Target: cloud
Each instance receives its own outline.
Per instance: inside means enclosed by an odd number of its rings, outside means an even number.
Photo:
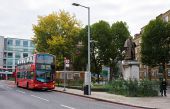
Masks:
[[[128,23],[129,29],[132,33],[132,35],[140,32],[140,28],[141,28],[149,22],[149,20],[153,19],[160,14],[165,12],[169,10],[170,2],[170,0],[116,0],[0,0],[1,4],[0,11],[0,19],[1,17],[0,24],[0,35],[8,36],[12,36],[22,38],[29,37],[33,36],[32,25],[32,24],[36,24],[38,19],[37,16],[44,16],[49,14],[52,12],[61,10],[65,10],[71,13],[71,14],[75,14],[77,19],[82,21],[83,25],[87,25],[87,9],[85,9],[81,7],[77,7],[70,5],[74,2],[79,3],[86,6],[89,6],[91,10],[91,24],[92,24],[100,20],[104,20],[109,22],[111,24],[114,22],[122,20]]]

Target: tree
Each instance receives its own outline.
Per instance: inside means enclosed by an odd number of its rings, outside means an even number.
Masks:
[[[159,19],[155,19],[155,20],[150,21],[148,25],[144,28],[144,32],[142,33],[142,37],[141,54],[142,55],[141,57],[142,63],[151,67],[162,66],[163,70],[163,75],[165,79],[166,77],[165,66],[170,60],[170,42],[169,44],[170,38],[170,28],[169,23],[162,21],[164,20]]]
[[[126,23],[127,22],[117,21],[117,22],[112,24],[111,29],[111,42],[110,47],[112,48],[110,48],[112,52],[110,58],[111,59],[110,63],[111,64],[109,65],[113,67],[110,67],[111,76],[112,74],[115,78],[120,76],[120,74],[118,74],[118,67],[117,65],[118,61],[122,61],[123,60],[122,53],[124,49],[124,43],[129,36],[130,36],[130,32],[128,31],[128,27]]]
[[[80,23],[76,20],[75,16],[70,15],[68,12],[64,11],[59,11],[58,13],[52,12],[54,13],[47,15],[49,16],[39,16],[38,19],[38,24],[33,26],[34,35],[33,40],[36,46],[36,50],[39,52],[47,52],[56,55],[57,61],[57,68],[62,69],[63,67],[63,63],[64,57],[70,58],[70,60],[73,56],[75,51],[76,42],[75,40],[79,33],[80,29]]]
[[[91,37],[92,40],[91,45],[91,53],[92,69],[91,69],[92,71],[97,73],[98,77],[98,82],[99,80],[99,74],[101,70],[103,64],[104,65],[108,65],[108,61],[111,54],[110,49],[110,26],[108,22],[104,21],[102,21],[102,20],[98,22],[93,24],[91,27],[91,32],[92,30]]]
[[[120,21],[120,22],[113,23],[111,27],[110,26],[107,22],[103,21],[99,21],[99,22],[92,25],[92,39],[98,42],[96,43],[95,44],[95,50],[96,50],[94,53],[92,52],[94,55],[92,55],[94,62],[92,63],[96,63],[94,68],[101,69],[101,65],[105,65],[110,67],[110,80],[114,79],[113,78],[113,76],[117,76],[116,73],[118,69],[117,66],[118,61],[121,60],[122,60],[122,53],[125,40],[130,36],[130,34],[128,30],[128,28],[125,22]]]
[[[113,41],[113,46],[115,46],[117,54],[117,58],[119,58],[116,60],[123,60],[122,53],[124,49],[124,44],[126,40],[130,35],[130,32],[128,31],[128,27],[126,23],[126,22],[119,21],[113,24],[112,25],[111,29],[111,33]]]
[[[76,49],[76,53],[74,57],[74,61],[73,65],[75,70],[86,70],[87,64],[87,60],[88,56],[87,55],[88,51],[87,46],[88,46],[87,39],[88,39],[87,34],[87,28],[89,27],[85,26],[87,27],[82,28],[80,31],[78,36],[76,40],[77,44],[80,43],[81,43],[81,45],[77,45]]]

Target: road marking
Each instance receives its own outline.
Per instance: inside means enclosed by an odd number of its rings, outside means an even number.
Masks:
[[[9,87],[15,87],[12,85],[6,85]]]
[[[60,104],[60,106],[70,109],[76,109],[72,107],[66,105]]]
[[[48,101],[50,100],[44,99],[46,98],[42,98],[40,97],[35,95],[31,95],[31,96],[42,100],[50,102]]]
[[[15,90],[18,92],[25,94],[25,92],[20,90]]]

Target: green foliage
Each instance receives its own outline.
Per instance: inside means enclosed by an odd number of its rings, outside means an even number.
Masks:
[[[129,33],[127,24],[124,22],[120,21],[120,22],[113,23],[111,27],[111,34],[113,42],[111,43],[113,48],[113,46],[115,47],[115,51],[114,51],[118,60],[122,60],[122,52],[124,49],[124,43],[126,40],[130,35],[130,33]]]
[[[77,80],[70,80],[66,82],[69,82],[69,84],[66,84],[67,89],[68,88],[75,89],[83,90],[83,81],[81,80],[75,81]],[[96,85],[92,85],[91,88],[92,91],[105,92],[109,91],[108,90],[106,86],[107,85],[100,85],[94,84]],[[62,83],[58,84],[58,81],[56,84],[57,87],[64,87],[64,84]]]
[[[94,91],[107,92],[108,91],[106,85],[94,84],[96,85],[91,86],[92,91]]]
[[[113,23],[111,27],[108,22],[102,20],[98,22],[97,22],[92,25],[91,26],[91,41],[92,39],[91,46],[91,71],[96,73],[99,75],[100,71],[101,73],[102,65],[104,65],[109,66],[111,69],[111,79],[113,72],[116,76],[120,75],[116,73],[118,69],[116,65],[118,61],[122,59],[122,55],[123,47],[125,40],[129,37],[130,33],[129,34],[128,28],[125,22],[120,21],[120,22]],[[74,58],[75,60],[74,66],[80,69],[82,68],[86,68],[87,58],[87,26],[81,30],[78,38],[79,40],[77,41],[82,41],[83,45],[83,47],[79,48],[80,53],[79,54],[79,55]],[[99,82],[99,77],[98,80]]]
[[[138,82],[137,80],[132,81],[132,80],[127,81],[119,79],[113,81],[106,87],[108,88],[110,93],[111,93],[127,96],[136,97],[151,96],[158,96],[159,84],[157,81],[142,80]]]
[[[110,66],[110,75],[111,75],[115,74],[114,75],[114,79],[115,78],[119,77],[120,75],[118,71],[118,67],[117,65],[118,61],[122,61],[123,57],[122,59],[123,55],[122,57],[122,52],[124,49],[124,43],[126,39],[130,36],[130,34],[128,30],[128,27],[126,23],[121,21],[119,21],[117,22],[112,24],[111,29],[111,37],[109,49],[110,49],[110,54],[109,59],[110,61],[108,62],[108,66]],[[112,80],[112,76],[110,78],[110,80]]]
[[[140,89],[138,89],[140,94],[138,95],[147,96],[157,96],[158,95],[159,87],[159,82],[157,81],[143,80],[144,81],[140,81],[139,88]]]
[[[96,41],[98,43],[95,43],[97,49],[98,49],[95,53],[94,55],[98,54],[98,56],[100,59],[101,61],[102,59],[103,64],[107,64],[111,53],[110,49],[109,45],[110,46],[111,35],[110,34],[110,26],[108,22],[102,21],[100,21],[92,25],[92,39]]]
[[[156,19],[151,21],[150,21],[148,25],[144,28],[144,32],[142,34],[142,46],[141,44],[142,63],[144,63],[146,65],[153,67],[160,65],[162,63],[168,63],[169,60],[170,62],[170,56],[169,58],[170,52],[170,44],[168,43],[170,40],[170,33],[169,35],[170,28],[168,23],[163,21],[164,20]]]
[[[82,45],[79,47],[75,47],[78,49],[75,51],[79,53],[75,54],[74,58],[74,62],[73,65],[75,70],[86,70],[87,60],[87,52],[88,54],[87,45],[87,25],[86,27],[81,29],[78,36],[76,40],[78,42],[76,43],[81,42],[82,42]]]
[[[15,81],[15,78],[13,77],[9,77],[8,80],[11,81]]]
[[[71,59],[73,57],[75,50],[76,43],[77,44],[75,40],[77,37],[79,33],[80,29],[80,24],[75,18],[75,16],[70,15],[68,12],[64,11],[59,11],[61,12],[49,14],[48,16],[39,16],[38,19],[38,24],[33,26],[34,35],[33,40],[36,46],[36,50],[39,52],[45,52],[50,53],[56,55],[57,61],[57,68],[61,67],[63,64],[63,58],[66,57]]]
[[[108,22],[104,21],[102,21],[102,20],[98,22],[93,24],[91,27],[92,31],[92,40],[93,40],[95,41],[91,43],[91,49],[92,47],[91,51],[92,55],[91,54],[92,65],[92,69],[91,67],[92,72],[96,72],[98,75],[98,83],[99,81],[99,74],[102,67],[101,66],[102,64],[106,64],[108,62],[110,53],[109,47],[110,43],[109,44],[110,38],[110,26]]]
[[[76,79],[78,80],[67,80],[68,87],[69,86],[83,86],[83,84],[84,80],[80,79]]]

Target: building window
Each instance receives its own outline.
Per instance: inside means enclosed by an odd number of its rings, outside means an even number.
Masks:
[[[13,51],[13,48],[11,47],[7,47],[8,52],[9,51]]]
[[[28,41],[23,41],[23,45],[24,47],[28,47]]]
[[[11,65],[12,67],[13,63],[13,60],[12,59],[8,59],[7,61],[7,65]]]
[[[28,49],[23,49],[24,52],[28,52]]]
[[[15,59],[15,65],[17,65],[18,59]]]
[[[168,22],[168,16],[166,16],[165,18],[164,16],[164,21]]]
[[[60,77],[61,75],[61,77],[59,78],[64,79],[64,73],[61,73]]]
[[[32,41],[30,43],[30,47],[34,47],[34,45]]]
[[[20,40],[16,40],[15,44],[16,42],[16,46],[20,46]]]
[[[12,58],[13,57],[13,53],[8,53],[8,58]]]
[[[20,58],[20,53],[18,52],[15,53],[15,58]]]
[[[23,58],[28,57],[28,53],[23,53]]]
[[[7,66],[7,68],[12,68],[12,66]]]
[[[170,76],[170,69],[168,69],[168,76]]]
[[[69,74],[71,73],[67,74],[67,79],[73,79],[73,74]]]
[[[8,45],[13,45],[13,40],[9,39],[8,40]]]

